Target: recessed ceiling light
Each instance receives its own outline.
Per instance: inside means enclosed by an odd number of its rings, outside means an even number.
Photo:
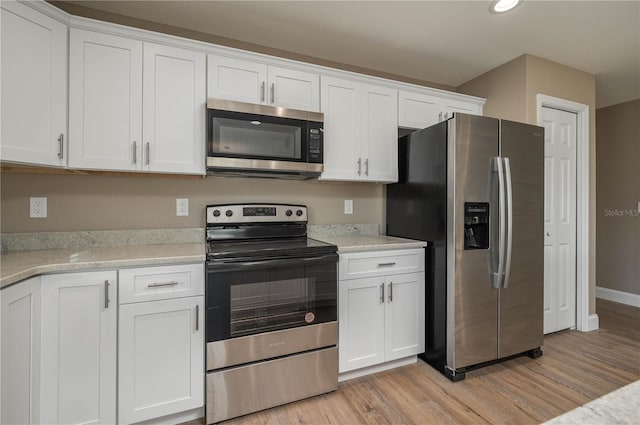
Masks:
[[[497,0],[492,3],[490,8],[490,12],[495,13],[503,13],[511,10],[521,3],[521,0]]]

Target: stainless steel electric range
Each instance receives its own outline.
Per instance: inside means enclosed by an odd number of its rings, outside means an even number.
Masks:
[[[207,255],[206,290],[207,424],[216,422],[331,391],[337,388],[338,366],[337,345],[337,246],[307,238],[307,207],[300,205],[264,204],[207,205],[206,214],[206,235]]]

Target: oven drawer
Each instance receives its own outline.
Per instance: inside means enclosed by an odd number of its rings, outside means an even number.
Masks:
[[[204,264],[188,264],[186,265],[176,265],[128,269],[119,270],[119,304],[168,299],[204,295]]]
[[[338,355],[336,346],[319,350],[249,365],[208,373],[206,379],[207,392],[206,411],[208,424],[217,422],[313,396],[336,390],[338,385]]]
[[[207,343],[206,349],[207,361],[207,371],[286,355],[334,345],[338,343],[338,328],[337,321],[308,326],[294,328]]]
[[[419,249],[395,250],[339,254],[339,280],[344,280],[367,277],[371,277],[402,273],[412,273],[424,271],[425,267],[425,250],[421,248]]]

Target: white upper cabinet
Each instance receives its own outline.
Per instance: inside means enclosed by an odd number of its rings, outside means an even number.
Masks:
[[[139,171],[204,174],[205,112],[205,54],[197,52],[138,41],[133,39],[72,28],[70,34],[70,150],[69,167],[83,169],[101,169],[123,171]]]
[[[324,115],[324,171],[320,179],[383,182],[397,182],[397,91],[389,88],[323,76],[321,84],[322,111]]]
[[[396,182],[398,178],[397,155],[397,90],[371,85],[363,85],[362,135],[362,155],[364,163],[363,172],[360,176],[365,180],[380,182]]]
[[[128,171],[140,170],[143,159],[140,154],[142,143],[142,42],[127,38],[71,28],[70,36],[69,151],[69,167],[85,169],[102,169]]]
[[[316,74],[268,65],[262,63],[214,55],[208,55],[208,61],[207,94],[209,98],[223,99],[312,111],[319,111],[320,107],[319,92],[319,76]]]
[[[444,96],[430,95],[422,93],[404,91],[400,91],[398,95],[398,127],[418,129],[425,128],[451,117],[456,112],[478,115],[482,115],[482,107],[484,100],[468,96],[448,93]],[[460,99],[453,99],[452,96],[458,97]]]
[[[144,43],[143,104],[143,169],[156,172],[195,173],[204,173],[205,113],[205,75],[206,64],[205,54],[187,50],[148,43]]]
[[[23,4],[13,1],[2,1],[1,6],[1,122],[1,143],[0,160],[51,166],[66,166],[67,115],[67,26]]]

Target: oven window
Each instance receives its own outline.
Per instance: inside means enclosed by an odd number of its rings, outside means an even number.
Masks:
[[[214,117],[212,122],[210,139],[212,154],[221,154],[227,156],[246,158],[260,157],[287,160],[301,160],[302,154],[301,127],[297,126],[264,122],[257,120],[250,121],[228,118]]]
[[[305,323],[305,317],[309,320],[314,311],[313,298],[309,296],[313,292],[314,278],[301,278],[237,285],[230,287],[230,336],[235,337],[299,326]]]
[[[336,260],[332,259],[314,264],[263,268],[256,264],[240,265],[229,270],[217,270],[216,265],[208,265],[206,291],[206,326],[207,342],[210,342],[285,329],[318,324],[337,320],[337,273]]]

